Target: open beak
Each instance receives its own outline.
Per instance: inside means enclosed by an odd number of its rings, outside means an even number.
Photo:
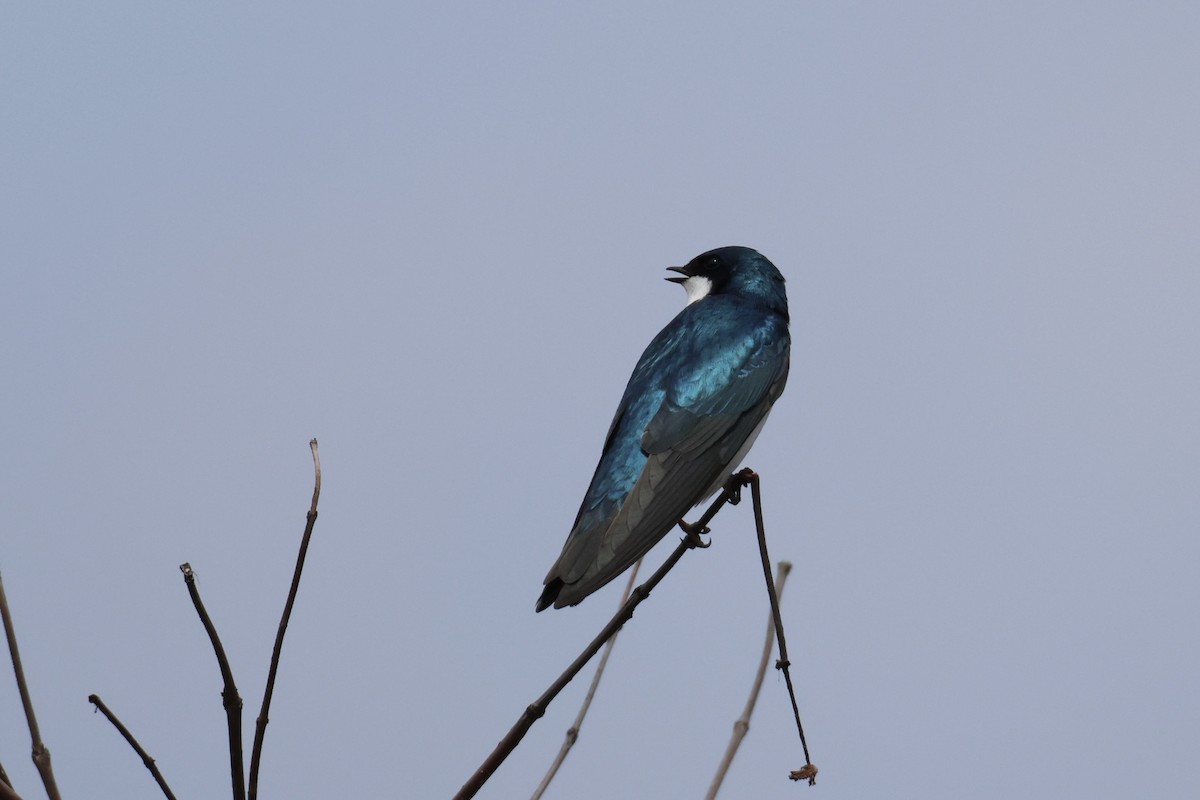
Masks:
[[[672,282],[681,284],[688,280],[688,278],[692,276],[686,267],[678,266],[667,267],[667,270],[679,273],[679,276],[670,276],[666,277],[666,280]]]

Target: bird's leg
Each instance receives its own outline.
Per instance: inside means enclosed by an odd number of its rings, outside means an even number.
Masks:
[[[693,525],[682,519],[677,523],[685,535],[683,541],[687,542],[691,548],[698,548],[703,549],[711,546],[711,540],[707,543],[700,537],[704,534],[710,533],[710,528],[703,525]]]
[[[688,543],[691,548],[706,548],[710,546],[712,541],[706,543],[699,537],[710,532],[707,524],[724,504],[737,505],[741,500],[743,487],[750,485],[757,476],[755,472],[747,467],[740,471],[731,475],[726,481],[720,494],[701,518],[695,523],[689,523],[681,519],[678,524],[685,534],[684,541]]]

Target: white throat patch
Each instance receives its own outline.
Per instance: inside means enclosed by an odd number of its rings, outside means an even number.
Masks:
[[[711,292],[712,286],[712,282],[709,278],[701,276],[690,276],[682,283],[687,295],[687,304],[689,305],[705,297]]]

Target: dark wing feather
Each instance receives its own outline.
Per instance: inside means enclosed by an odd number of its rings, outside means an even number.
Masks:
[[[726,373],[723,380],[714,380],[712,374],[697,374],[695,383],[684,382],[681,390],[667,397],[646,428],[641,449],[649,456],[641,475],[619,509],[604,518],[605,532],[577,538],[577,547],[568,546],[556,566],[562,581],[554,606],[573,605],[615,577],[654,546],[693,506],[723,482],[784,389],[788,371],[789,342],[785,330],[781,336],[776,330],[762,337],[772,343],[752,348],[741,362],[723,365],[715,360],[705,367],[708,372]]]

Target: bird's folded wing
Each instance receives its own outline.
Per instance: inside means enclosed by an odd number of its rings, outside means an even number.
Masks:
[[[642,474],[589,557],[576,559],[563,576],[568,585],[560,599],[569,605],[572,597],[583,597],[617,575],[652,548],[706,492],[710,485],[723,479],[739,451],[763,421],[775,400],[782,393],[788,370],[788,346],[786,340],[776,346],[757,349],[733,367],[737,379],[709,380],[707,386],[721,385],[717,390],[695,392],[687,399],[691,405],[682,408],[668,397],[647,427],[641,446],[649,457]]]
[[[735,417],[768,401],[767,408],[781,393],[786,379],[789,362],[789,346],[786,340],[773,346],[760,347],[746,354],[744,359],[725,366],[719,360],[711,363],[665,399],[657,414],[651,420],[642,439],[642,449],[650,455],[671,450],[682,452],[696,452],[712,445],[731,424],[727,418]]]

